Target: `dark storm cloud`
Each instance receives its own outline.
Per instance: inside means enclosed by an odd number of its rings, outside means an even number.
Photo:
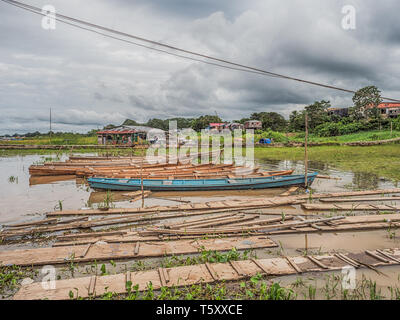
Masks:
[[[54,130],[72,130],[84,132],[111,123],[118,124],[128,117],[142,123],[150,118],[191,117],[216,113],[227,120],[245,117],[254,112],[275,111],[288,116],[291,112],[317,100],[330,100],[334,106],[345,107],[351,105],[351,95],[295,82],[218,68],[161,54],[57,23],[57,30],[49,31],[41,28],[41,18],[0,2],[0,111],[0,134],[41,130],[48,131],[49,108],[53,109]],[[400,97],[400,25],[398,21],[399,1],[388,0],[383,3],[370,0],[344,0],[332,2],[315,0],[270,1],[208,0],[112,0],[50,0],[24,0],[36,6],[52,3],[58,12],[169,44],[283,74],[352,89],[357,89],[367,85],[378,85],[386,96]],[[357,30],[345,30],[341,27],[342,5],[355,5],[357,16]]]

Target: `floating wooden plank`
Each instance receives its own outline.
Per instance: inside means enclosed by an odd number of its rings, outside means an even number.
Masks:
[[[135,245],[128,243],[116,243],[112,244],[102,243],[95,243],[90,246],[82,245],[71,247],[58,247],[12,250],[0,251],[0,266],[18,265],[23,266],[53,264],[63,264],[71,262],[83,262],[137,258],[150,257],[156,257],[168,255],[175,255],[196,253],[202,250],[208,250],[227,251],[235,248],[238,250],[247,250],[251,249],[277,247],[276,243],[264,236],[255,236],[251,237],[241,237],[222,239],[199,239],[195,241],[189,240],[149,242],[141,242],[138,254],[135,254]]]
[[[400,188],[395,188],[391,189],[387,189],[371,190],[360,191],[346,192],[330,193],[326,193],[307,195],[302,195],[296,197],[299,199],[309,199],[310,197],[313,199],[329,198],[340,197],[361,196],[367,195],[384,194],[391,194],[400,193]]]
[[[66,210],[47,213],[47,216],[86,216],[101,215],[124,214],[156,213],[165,212],[181,211],[212,210],[223,210],[228,211],[240,209],[253,209],[268,208],[294,204],[300,204],[305,202],[294,197],[288,197],[286,198],[276,198],[266,199],[252,198],[226,202],[222,201],[214,201],[205,203],[187,204],[172,206],[156,206],[140,208],[111,208],[105,211],[96,209],[80,210]]]
[[[230,225],[233,223],[241,223],[247,221],[256,219],[256,216],[255,216],[236,215],[236,216],[229,218],[225,218],[208,222],[204,222],[204,223],[193,226],[183,227],[180,228],[183,229],[187,229],[189,230],[195,228],[202,228],[218,226],[226,225]]]
[[[341,180],[341,178],[328,176],[324,175],[317,175],[316,178],[323,179],[339,180]]]
[[[7,229],[1,232],[0,233],[0,238],[5,239],[39,233],[48,233],[66,230],[82,229],[105,226],[117,225],[132,223],[137,223],[134,225],[139,225],[144,222],[171,219],[176,218],[206,215],[228,211],[225,209],[220,210],[213,210],[199,211],[176,213],[169,213],[159,214],[151,212],[138,215],[134,214],[120,215],[119,216],[113,215],[110,217],[92,220],[85,222],[79,222],[77,221],[88,220],[88,217],[82,217],[65,221],[58,222],[58,224],[44,227],[39,227],[28,229]]]
[[[400,205],[396,205],[394,206],[381,204],[377,205],[367,204],[356,204],[352,205],[346,204],[302,204],[302,207],[307,210],[318,210],[322,211],[326,210],[347,211],[400,211]]]
[[[340,216],[336,217],[316,219],[312,219],[304,221],[288,222],[283,224],[279,224],[263,226],[246,226],[218,228],[200,229],[189,229],[185,230],[177,229],[165,229],[153,227],[151,228],[147,228],[148,231],[160,234],[188,235],[203,235],[214,234],[237,233],[244,233],[253,231],[264,232],[269,232],[278,230],[289,229],[294,227],[305,226],[312,224],[344,219],[346,218]],[[141,232],[138,233],[141,234]]]
[[[324,199],[320,199],[321,202],[352,202],[357,203],[355,202],[373,201],[377,201],[381,202],[386,201],[393,201],[400,200],[400,197],[368,197],[366,198],[344,198]]]
[[[268,235],[290,234],[313,233],[339,232],[377,230],[381,229],[396,228],[400,227],[400,214],[391,214],[389,215],[378,215],[356,216],[352,216],[336,221],[330,221],[328,226],[325,221],[317,225],[314,223],[310,225],[298,226],[294,229],[289,229],[270,231],[264,233]],[[52,245],[55,246],[79,245],[99,241],[99,240],[114,243],[145,241],[160,241],[159,234],[153,236],[149,235],[145,236],[139,236],[137,232],[127,232],[118,235],[103,233],[99,233],[98,237],[95,233],[76,234],[77,241],[71,241],[74,235],[59,236],[58,240],[65,240],[70,242],[58,242]],[[282,221],[281,218],[276,218],[272,219],[264,219],[253,222],[260,225],[276,223]],[[183,239],[193,239],[198,237],[198,235],[180,235],[179,237]],[[235,237],[238,233],[224,233],[224,237]],[[172,234],[167,236],[166,240],[176,240],[177,236]],[[219,234],[207,234],[208,237],[219,237]],[[286,217],[285,221],[293,220],[293,217]],[[253,221],[248,223],[243,223],[243,225],[252,225]],[[257,234],[255,231],[251,234]]]
[[[279,195],[281,197],[286,197],[291,195],[299,189],[299,187],[295,186],[296,187],[291,187],[285,192]]]
[[[170,268],[162,268],[145,271],[130,272],[113,275],[83,277],[56,281],[54,288],[43,289],[42,283],[38,282],[22,286],[14,297],[15,300],[36,300],[40,299],[59,300],[66,300],[71,299],[70,292],[74,293],[74,298],[100,297],[107,292],[112,292],[118,294],[126,294],[128,290],[126,285],[129,280],[133,287],[137,285],[139,291],[145,291],[151,281],[153,290],[158,290],[162,287],[179,287],[197,284],[212,283],[219,281],[237,281],[249,278],[258,274],[263,274],[270,277],[296,274],[300,271],[304,273],[311,272],[318,272],[337,271],[348,265],[347,261],[353,261],[354,257],[365,262],[361,265],[357,264],[359,269],[369,265],[374,268],[386,266],[400,265],[395,260],[384,262],[363,252],[343,254],[339,258],[333,254],[314,256],[312,260],[307,256],[290,257],[291,264],[286,257],[232,261],[228,263],[211,263]],[[400,249],[385,249],[383,251],[398,260],[400,259]]]
[[[17,228],[33,226],[37,225],[50,224],[55,223],[59,220],[56,218],[52,218],[48,219],[45,219],[37,221],[23,223],[8,225],[3,225],[4,228]]]
[[[206,218],[196,219],[184,220],[184,222],[180,223],[175,222],[173,223],[164,224],[164,227],[171,228],[179,228],[183,227],[190,226],[203,223],[208,221],[212,221],[216,219],[226,218],[227,217],[231,217],[235,216],[235,214],[229,213],[226,213],[222,214],[218,214],[212,217]]]

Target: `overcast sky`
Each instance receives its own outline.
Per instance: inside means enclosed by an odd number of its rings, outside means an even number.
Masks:
[[[150,118],[191,117],[215,113],[227,120],[239,119],[254,112],[275,111],[288,117],[291,112],[317,100],[330,100],[334,107],[350,106],[352,95],[290,81],[223,69],[162,54],[58,23],[55,30],[46,30],[41,27],[41,17],[0,1],[0,134],[33,131],[48,131],[49,108],[53,109],[53,130],[84,132],[112,123],[120,125],[127,117],[143,123]],[[396,0],[323,1],[318,0],[63,0],[20,0],[35,6],[54,5],[58,13],[68,15],[119,30],[187,49],[292,76],[357,90],[363,86],[377,85],[385,96],[400,99],[400,24],[399,20],[400,2]],[[342,29],[343,5],[353,5],[356,9],[356,30]]]

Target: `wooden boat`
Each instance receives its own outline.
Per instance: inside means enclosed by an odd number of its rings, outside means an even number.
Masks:
[[[176,179],[172,180],[154,179],[123,179],[101,178],[89,178],[88,182],[91,187],[97,189],[113,190],[128,191],[141,189],[142,180],[144,190],[161,191],[200,191],[223,190],[243,190],[256,189],[277,188],[298,185],[304,185],[305,179],[305,175],[289,175],[285,176],[276,176],[249,178],[219,179]],[[307,175],[308,185],[311,185],[318,173],[311,173]]]

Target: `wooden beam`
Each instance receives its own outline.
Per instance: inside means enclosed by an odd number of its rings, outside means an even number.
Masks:
[[[301,205],[304,209],[309,210],[316,210],[325,211],[330,210],[345,211],[400,211],[400,205],[393,206],[387,205],[382,205],[360,204],[353,205],[345,204],[303,204]]]
[[[283,256],[278,258],[257,259],[237,261],[232,261],[228,263],[212,263],[168,268],[164,268],[102,276],[93,276],[60,280],[56,280],[56,289],[44,289],[41,282],[23,285],[12,299],[19,300],[37,300],[41,299],[58,300],[70,300],[70,292],[78,292],[76,298],[87,298],[91,296],[101,296],[106,292],[114,292],[118,294],[127,294],[126,282],[131,281],[133,286],[137,285],[140,292],[146,290],[150,281],[154,290],[159,290],[163,287],[182,287],[196,284],[213,283],[217,281],[236,281],[247,279],[260,273],[270,277],[296,274],[297,272]],[[325,266],[324,262],[329,263],[329,267],[319,268],[314,265],[310,265],[310,260],[308,256],[290,257],[303,272],[321,272],[342,270],[343,264],[343,257],[348,258],[348,254],[342,254],[341,259],[331,254],[318,255],[313,258]],[[369,265],[374,268],[385,266],[400,265],[395,261],[384,262],[374,257],[375,261]],[[392,255],[399,260],[400,256],[400,249],[395,249]],[[367,252],[360,252],[359,257],[367,256]],[[366,265],[359,265],[360,269]]]
[[[140,242],[140,251],[137,244],[134,246],[129,243],[100,244],[96,243],[90,246],[86,245],[81,245],[70,247],[58,247],[27,249],[5,250],[0,252],[0,266],[13,265],[27,266],[34,265],[57,264],[63,264],[71,262],[83,262],[137,258],[152,257],[157,257],[167,255],[191,254],[199,252],[200,248],[206,250],[227,251],[232,249],[243,250],[249,249],[277,247],[276,243],[269,239],[264,237],[252,236],[254,237],[241,237],[221,239],[198,239],[195,243],[191,240],[186,240],[150,242]]]

